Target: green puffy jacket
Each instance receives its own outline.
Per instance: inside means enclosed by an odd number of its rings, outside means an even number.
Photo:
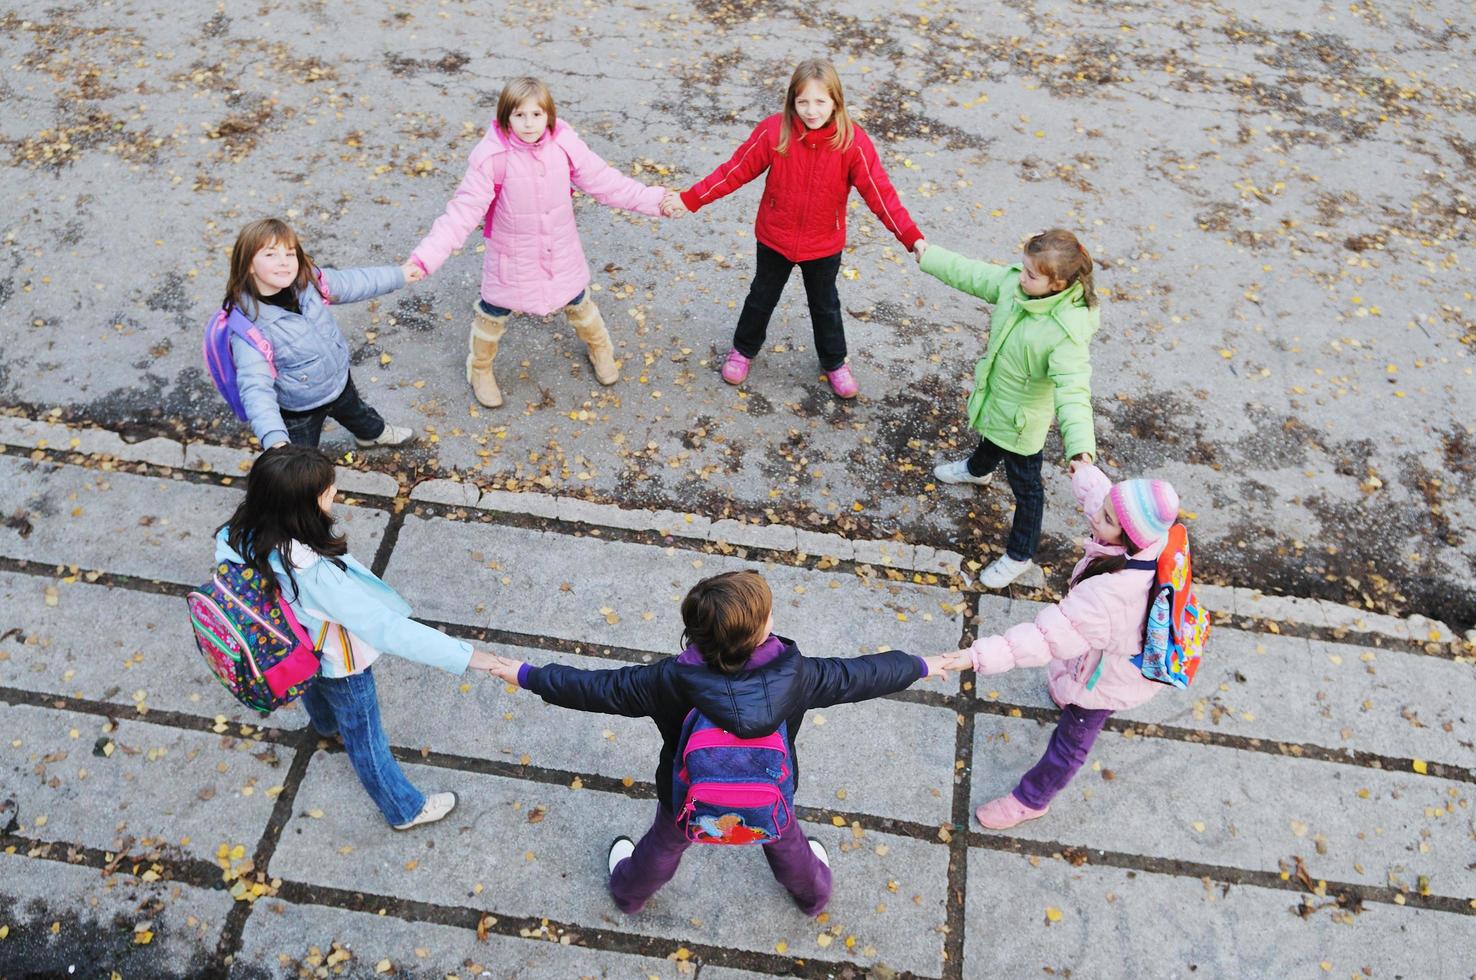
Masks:
[[[987,350],[975,366],[974,388],[968,402],[968,422],[982,437],[1011,452],[1027,456],[1042,450],[1053,412],[1058,417],[1067,459],[1083,453],[1096,457],[1090,382],[1089,340],[1100,324],[1099,310],[1085,306],[1082,284],[1074,283],[1061,293],[1039,298],[1028,297],[1019,286],[1020,265],[1002,266],[973,260],[932,244],[923,252],[921,270],[994,306]]]

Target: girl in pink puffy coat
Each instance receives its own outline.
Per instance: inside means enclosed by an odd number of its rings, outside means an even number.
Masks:
[[[1084,540],[1084,555],[1074,568],[1066,597],[1038,614],[1033,622],[1019,624],[1000,634],[981,638],[947,662],[954,669],[972,668],[981,675],[1003,673],[1015,667],[1048,666],[1049,693],[1062,712],[1043,756],[1010,793],[977,808],[976,817],[985,828],[1000,830],[1045,815],[1054,796],[1062,790],[1084,763],[1094,741],[1113,712],[1144,704],[1166,685],[1146,678],[1130,660],[1141,651],[1150,592],[1156,574],[1151,567],[1129,567],[1128,561],[1155,562],[1178,515],[1179,499],[1171,485],[1164,481],[1139,479],[1112,484],[1099,468],[1089,464],[1074,468],[1073,489],[1089,520],[1092,534]]]
[[[478,401],[488,407],[501,406],[503,399],[491,369],[509,318],[514,312],[542,316],[562,308],[577,336],[585,342],[596,379],[603,385],[613,385],[619,376],[610,338],[599,310],[587,294],[590,274],[576,227],[571,197],[574,186],[605,205],[659,217],[664,188],[650,187],[623,175],[588,148],[568,124],[558,119],[550,90],[540,80],[524,76],[506,84],[499,97],[493,126],[471,154],[466,174],[440,217],[412,253],[410,260],[432,275],[475,227],[487,238],[480,299],[474,307],[466,374]]]

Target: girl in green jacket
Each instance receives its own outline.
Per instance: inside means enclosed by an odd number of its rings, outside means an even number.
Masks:
[[[1017,504],[1006,550],[980,574],[980,586],[993,589],[1004,588],[1031,568],[1041,532],[1045,497],[1041,474],[1044,442],[1055,412],[1071,473],[1094,458],[1095,446],[1090,384],[1089,341],[1100,323],[1092,278],[1093,260],[1071,232],[1054,228],[1027,240],[1020,264],[1004,266],[977,261],[920,240],[914,252],[923,271],[994,306],[986,353],[975,365],[973,390],[968,402],[968,421],[981,440],[969,458],[938,464],[933,473],[943,483],[987,484],[1001,461]]]

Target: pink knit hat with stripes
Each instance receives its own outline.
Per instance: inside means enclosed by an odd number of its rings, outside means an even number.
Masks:
[[[1109,497],[1119,522],[1130,542],[1139,550],[1143,549],[1162,539],[1176,520],[1179,512],[1179,497],[1170,483],[1161,480],[1135,479],[1115,483],[1109,492]]]

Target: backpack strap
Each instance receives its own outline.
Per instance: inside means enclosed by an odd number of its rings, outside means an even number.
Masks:
[[[271,376],[275,378],[278,373],[275,364],[274,350],[270,342],[255,324],[248,320],[239,309],[233,307],[228,311],[223,310],[219,315],[223,320],[223,326],[231,333],[240,337],[260,352],[268,365]]]
[[[330,294],[323,269],[314,265],[315,270],[314,283],[319,293],[324,305],[331,305]]]
[[[1126,562],[1125,569],[1145,570],[1156,571],[1158,564],[1156,560],[1150,560],[1130,559]]]

